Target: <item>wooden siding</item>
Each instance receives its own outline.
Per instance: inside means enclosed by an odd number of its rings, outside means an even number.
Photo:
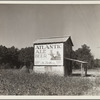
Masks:
[[[71,58],[72,48],[72,44],[69,38],[64,44],[64,76],[67,76],[72,74],[72,61],[67,60],[65,59],[66,57]]]

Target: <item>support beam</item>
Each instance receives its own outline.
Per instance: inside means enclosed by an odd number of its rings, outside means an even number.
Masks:
[[[83,63],[81,63],[81,76],[84,76],[83,72],[84,74],[83,70],[84,72],[83,67]]]
[[[85,69],[85,76],[87,76],[87,67],[89,66],[85,66],[84,71]]]

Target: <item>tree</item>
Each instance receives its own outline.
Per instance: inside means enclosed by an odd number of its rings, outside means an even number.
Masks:
[[[100,59],[95,59],[94,62],[94,67],[96,68],[100,68]]]
[[[3,68],[14,68],[14,66],[17,66],[17,68],[19,63],[18,60],[18,49],[13,46],[11,48],[7,48],[7,47],[1,45],[0,48],[0,66],[1,64]]]
[[[82,46],[82,47],[77,49],[74,53],[74,59],[75,59],[88,62],[88,68],[93,68],[94,66],[94,58],[91,52],[91,51],[90,47],[85,44],[83,45]],[[75,66],[79,67],[79,64],[77,62]]]
[[[18,58],[19,50],[13,46],[10,48],[8,48],[8,54],[7,55],[8,63],[12,65],[12,69],[15,65],[18,69],[19,67],[19,63]]]
[[[8,62],[6,60],[6,58],[8,52],[6,47],[1,45],[0,46],[0,64]]]
[[[32,47],[28,47],[26,48],[22,48],[19,52],[19,54],[18,58],[22,66],[25,65],[29,68],[29,66],[33,64],[34,62],[34,48]]]

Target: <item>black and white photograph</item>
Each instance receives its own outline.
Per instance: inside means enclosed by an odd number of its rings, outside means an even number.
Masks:
[[[100,38],[100,4],[0,4],[0,95],[3,96],[100,96]]]

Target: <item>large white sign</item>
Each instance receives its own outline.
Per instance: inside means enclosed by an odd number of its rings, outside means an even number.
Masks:
[[[63,43],[57,43],[53,44],[47,44],[35,45],[34,48],[34,64],[37,65],[63,65]]]

